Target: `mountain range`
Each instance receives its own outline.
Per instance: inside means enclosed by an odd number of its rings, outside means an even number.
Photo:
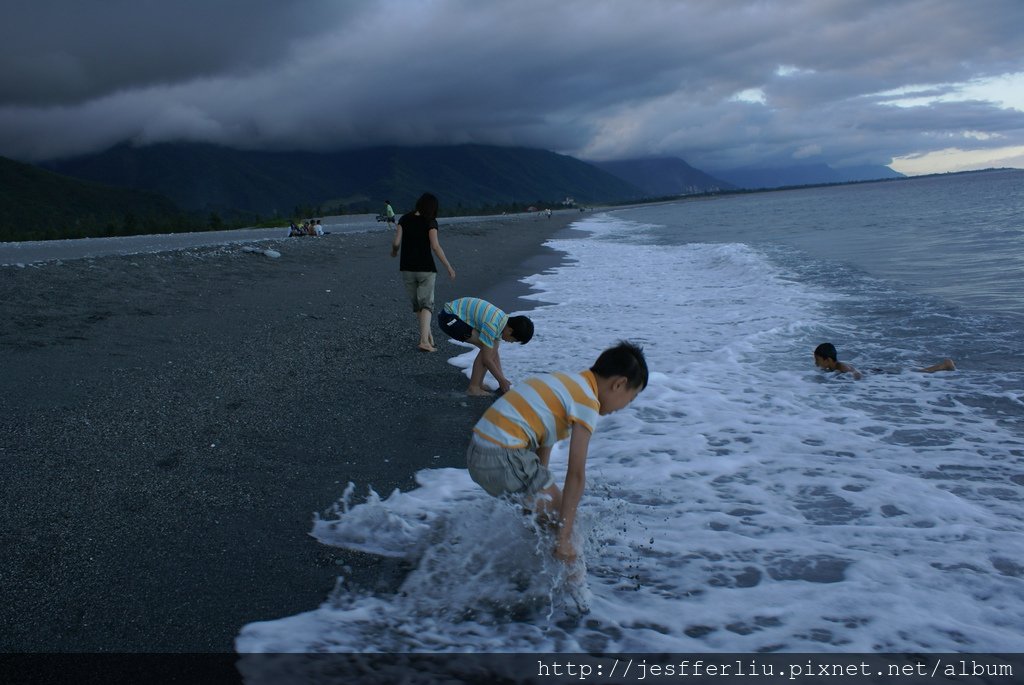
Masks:
[[[184,214],[170,199],[154,193],[113,187],[60,175],[31,165],[0,157],[0,241],[28,240],[109,235],[123,235],[145,232],[166,232],[174,229],[195,230],[196,220]]]
[[[583,205],[625,203],[695,194],[897,177],[887,166],[839,170],[823,165],[768,169],[742,169],[710,174],[672,157],[590,162],[540,149],[478,145],[418,147],[386,146],[336,152],[252,151],[195,143],[165,143],[146,146],[118,145],[99,153],[45,162],[38,167],[0,158],[0,240],[6,240],[198,230],[320,215],[375,212],[388,200],[400,211],[410,208],[420,194],[428,189],[441,199],[443,215],[510,212],[575,203]]]
[[[903,178],[902,174],[882,165],[871,165],[835,168],[825,164],[806,164],[783,167],[750,167],[726,170],[715,172],[739,188],[751,190],[866,181]]]
[[[421,193],[428,189],[441,199],[443,213],[532,205],[560,205],[567,197],[582,203],[639,200],[646,194],[640,188],[582,161],[545,150],[474,145],[423,147],[378,147],[329,153],[248,151],[194,143],[169,143],[140,147],[120,145],[102,153],[46,163],[47,168],[62,174],[109,185],[158,192],[187,210],[233,214],[239,212],[282,217],[307,214],[360,213],[378,210],[387,199],[397,208],[410,208]]]
[[[593,163],[598,167],[641,188],[648,197],[667,197],[717,192],[736,189],[737,186],[708,174],[691,166],[682,159],[670,157],[659,157],[610,161]]]

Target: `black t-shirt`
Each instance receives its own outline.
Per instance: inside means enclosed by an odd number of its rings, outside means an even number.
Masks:
[[[413,212],[402,216],[398,223],[402,228],[402,237],[400,261],[400,270],[415,272],[437,272],[432,255],[429,238],[429,230],[438,228],[436,220],[430,220]]]

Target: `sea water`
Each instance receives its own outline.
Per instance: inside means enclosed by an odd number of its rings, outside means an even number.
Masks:
[[[377,496],[369,482],[349,485],[334,511],[317,516],[311,532],[323,543],[404,559],[411,568],[397,593],[351,589],[343,579],[319,609],[243,627],[236,643],[240,652],[1016,652],[1024,649],[1024,405],[1024,171],[1004,172],[723,197],[588,215],[550,245],[565,253],[564,265],[530,277],[537,334],[529,346],[503,346],[505,372],[514,382],[536,372],[583,369],[619,338],[644,345],[651,370],[650,385],[631,406],[599,421],[587,461],[587,486],[577,522],[591,600],[590,613],[581,617],[565,599],[563,570],[550,557],[550,540],[511,504],[487,497],[461,469],[425,469],[411,491]],[[814,369],[811,352],[820,341],[834,342],[841,358],[866,372],[863,381]],[[925,375],[912,369],[954,357],[958,370]],[[566,444],[557,446],[551,464],[559,481],[565,473]],[[472,349],[452,358],[464,370],[472,363]]]

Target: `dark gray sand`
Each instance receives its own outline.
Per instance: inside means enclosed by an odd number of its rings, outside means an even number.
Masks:
[[[312,610],[326,599],[340,574],[358,584],[393,583],[400,568],[377,558],[322,546],[309,536],[313,513],[328,510],[350,481],[385,494],[414,486],[413,475],[419,469],[462,465],[469,430],[490,400],[465,397],[466,377],[445,361],[461,350],[436,331],[439,354],[418,352],[415,325],[398,273],[398,260],[389,258],[390,231],[259,243],[283,253],[279,260],[246,252],[241,245],[0,269],[0,648],[0,652],[227,652],[242,625]],[[442,226],[441,243],[457,272],[457,281],[438,275],[437,303],[463,295],[482,295],[511,310],[527,308],[516,280],[557,263],[559,255],[541,244],[576,217],[560,214],[550,219],[494,220]]]

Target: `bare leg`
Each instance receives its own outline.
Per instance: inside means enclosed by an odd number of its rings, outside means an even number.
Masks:
[[[562,495],[557,485],[551,485],[546,489],[537,494],[533,502],[533,510],[536,514],[537,519],[540,524],[552,529],[558,526]]]
[[[477,355],[474,360],[467,394],[473,396],[489,396],[494,394],[483,387],[483,381],[486,373],[486,369],[483,363],[481,350]]]
[[[423,308],[417,312],[417,316],[419,325],[420,339],[418,346],[420,350],[428,352],[435,352],[436,348],[433,346],[430,326],[432,315],[431,310]]]
[[[948,358],[939,363],[922,369],[918,369],[919,372],[926,373],[933,373],[939,371],[953,371],[957,369],[952,359]]]
[[[494,348],[494,363],[498,372],[503,376],[504,374],[501,365],[500,355],[497,342]],[[506,392],[505,388],[499,387],[499,392]]]

